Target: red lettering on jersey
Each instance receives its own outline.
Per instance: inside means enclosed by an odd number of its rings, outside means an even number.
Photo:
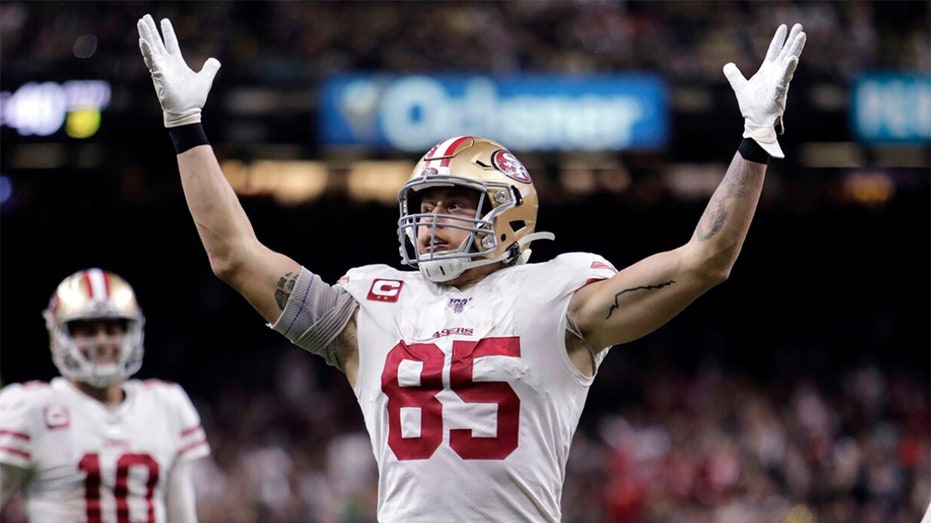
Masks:
[[[459,335],[472,335],[474,331],[472,328],[457,327],[450,329],[442,329],[434,333],[432,337],[435,338],[443,337],[456,334]]]
[[[61,405],[49,405],[43,409],[43,417],[47,428],[51,430],[54,429],[67,428],[70,424],[70,415],[68,409]]]
[[[400,293],[403,286],[403,281],[390,279],[375,279],[366,298],[371,301],[392,302],[397,302]]]

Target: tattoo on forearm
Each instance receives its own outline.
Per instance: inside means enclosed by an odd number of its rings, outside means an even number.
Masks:
[[[293,290],[298,274],[289,272],[279,279],[277,286],[278,287],[275,291],[274,296],[280,310],[284,310],[288,300]]]
[[[614,303],[609,308],[608,313],[605,319],[610,318],[614,311],[618,309],[619,307],[618,299],[621,295],[629,292],[647,290],[655,290],[677,283],[673,280],[668,280],[668,281],[657,284],[634,287],[623,290],[615,294]]]
[[[750,170],[746,165],[738,163],[731,166],[709,202],[701,218],[696,232],[699,240],[703,241],[711,238],[721,231],[728,217],[728,213],[724,203],[727,199],[740,199],[745,198],[751,194],[749,187],[749,179],[752,174]]]
[[[697,233],[698,239],[702,241],[709,239],[718,233],[722,228],[727,216],[727,212],[723,204],[722,199],[718,193],[715,193],[709,202],[699,222]]]

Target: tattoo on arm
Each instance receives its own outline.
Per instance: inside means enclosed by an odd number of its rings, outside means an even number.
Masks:
[[[750,196],[751,192],[748,187],[749,178],[752,174],[746,163],[738,163],[731,166],[721,183],[709,202],[701,218],[696,232],[699,240],[706,241],[719,233],[728,217],[728,213],[724,203],[727,199],[741,199]]]
[[[298,276],[297,273],[288,272],[278,280],[277,288],[275,291],[274,296],[280,310],[284,310],[285,307],[292,292]]]
[[[614,303],[609,308],[608,313],[605,319],[610,318],[614,311],[618,309],[619,307],[618,299],[621,295],[629,292],[645,290],[653,290],[662,288],[677,283],[673,280],[668,280],[668,281],[657,284],[633,287],[631,288],[625,289],[615,294]]]
[[[727,212],[723,204],[721,196],[715,193],[709,202],[699,222],[697,233],[699,240],[704,241],[709,239],[714,236],[720,231],[727,216]]]

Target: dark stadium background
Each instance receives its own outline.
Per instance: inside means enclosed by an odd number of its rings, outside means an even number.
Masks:
[[[739,141],[742,120],[718,62],[693,68],[673,68],[670,63],[705,56],[708,33],[733,34],[758,46],[768,42],[775,25],[794,13],[810,35],[790,92],[783,143],[787,159],[772,161],[762,202],[732,277],[653,335],[611,351],[593,387],[579,430],[586,443],[604,449],[607,419],[663,423],[665,408],[681,413],[656,395],[690,389],[698,378],[719,376],[719,388],[760,394],[773,410],[790,409],[799,384],[811,383],[838,415],[837,439],[851,438],[864,444],[879,425],[899,435],[898,457],[916,437],[918,457],[897,469],[899,488],[879,498],[863,483],[845,490],[783,494],[790,507],[803,506],[816,521],[915,521],[929,498],[930,273],[929,144],[887,147],[858,143],[850,128],[848,84],[859,70],[929,71],[929,4],[920,2],[541,2],[536,16],[514,14],[524,2],[268,2],[5,2],[0,5],[0,90],[11,91],[27,82],[95,78],[111,81],[114,97],[96,137],[79,141],[62,136],[23,137],[7,126],[0,127],[0,172],[12,185],[12,196],[0,206],[0,377],[6,383],[55,377],[41,313],[57,281],[80,268],[98,265],[123,275],[134,285],[147,318],[145,363],[139,375],[181,382],[203,411],[220,469],[231,468],[243,446],[331,437],[363,430],[357,406],[341,375],[312,356],[303,358],[313,380],[307,402],[325,404],[326,420],[280,408],[243,426],[238,411],[258,416],[247,404],[280,404],[282,371],[300,351],[269,330],[246,302],[212,275],[183,200],[173,154],[150,81],[138,53],[135,20],[145,13],[173,18],[186,59],[197,68],[205,56],[217,56],[223,64],[204,113],[205,126],[221,158],[252,159],[263,142],[291,146],[295,157],[339,163],[346,159],[320,146],[314,134],[314,87],[326,71],[391,70],[381,50],[410,45],[415,65],[456,72],[458,61],[435,63],[415,32],[472,7],[517,24],[551,55],[517,59],[521,71],[563,71],[560,50],[574,45],[572,34],[558,27],[559,17],[603,6],[625,12],[635,27],[634,49],[615,61],[603,55],[590,66],[596,70],[646,70],[664,74],[677,94],[699,92],[703,103],[696,109],[673,107],[671,144],[659,153],[609,153],[628,170],[631,184],[621,191],[597,190],[573,197],[560,187],[561,153],[517,152],[534,170],[541,200],[538,230],[554,231],[557,241],[534,244],[534,258],[542,261],[567,250],[599,252],[620,267],[688,240],[705,200],[681,197],[662,182],[661,173],[678,166],[725,166]],[[334,282],[347,268],[369,263],[398,264],[394,206],[354,199],[344,191],[330,190],[312,202],[286,207],[265,196],[242,197],[260,239]],[[610,501],[612,467],[589,465],[590,477],[571,468],[566,491],[567,521],[662,521],[646,496],[636,508]],[[881,377],[882,390],[910,391],[909,400],[888,396],[866,422],[850,408],[850,383],[865,371]],[[307,100],[261,114],[241,116],[226,101],[244,87],[258,87],[285,98]],[[328,32],[345,36],[325,43],[341,47],[340,61],[298,66],[323,50],[298,50],[316,16],[325,20]],[[892,195],[868,202],[851,196],[850,178],[857,172],[892,181]],[[356,41],[381,12],[401,21],[396,38],[364,45]],[[687,496],[677,504],[701,522],[745,489],[742,485],[714,502]],[[321,516],[296,516],[258,503],[250,509],[263,521],[326,520]],[[98,48],[91,58],[76,59],[71,49],[76,35],[96,33]],[[849,144],[861,161],[851,164],[849,153],[818,153],[817,144]],[[361,157],[414,160],[415,154],[364,150]],[[650,30],[671,40],[661,49],[648,49]],[[331,521],[364,521],[371,499],[359,502],[359,515]],[[763,55],[750,51],[753,61],[738,63],[749,77]],[[460,70],[485,72],[482,58],[472,58]],[[288,9],[301,13],[289,27],[279,23]],[[869,48],[852,28],[873,30]],[[724,427],[732,427],[739,411],[725,409]],[[806,521],[785,511],[775,521]],[[433,30],[434,46],[443,47],[442,30]],[[608,454],[574,448],[572,456]],[[42,156],[37,168],[22,158]]]

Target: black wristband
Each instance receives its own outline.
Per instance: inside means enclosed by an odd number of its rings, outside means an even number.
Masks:
[[[180,154],[194,147],[201,145],[210,145],[203,128],[201,122],[169,128],[168,131],[175,148],[176,154]]]
[[[749,138],[744,138],[738,147],[738,151],[745,160],[757,163],[768,164],[770,156],[765,150],[761,148],[759,144],[755,141]]]

